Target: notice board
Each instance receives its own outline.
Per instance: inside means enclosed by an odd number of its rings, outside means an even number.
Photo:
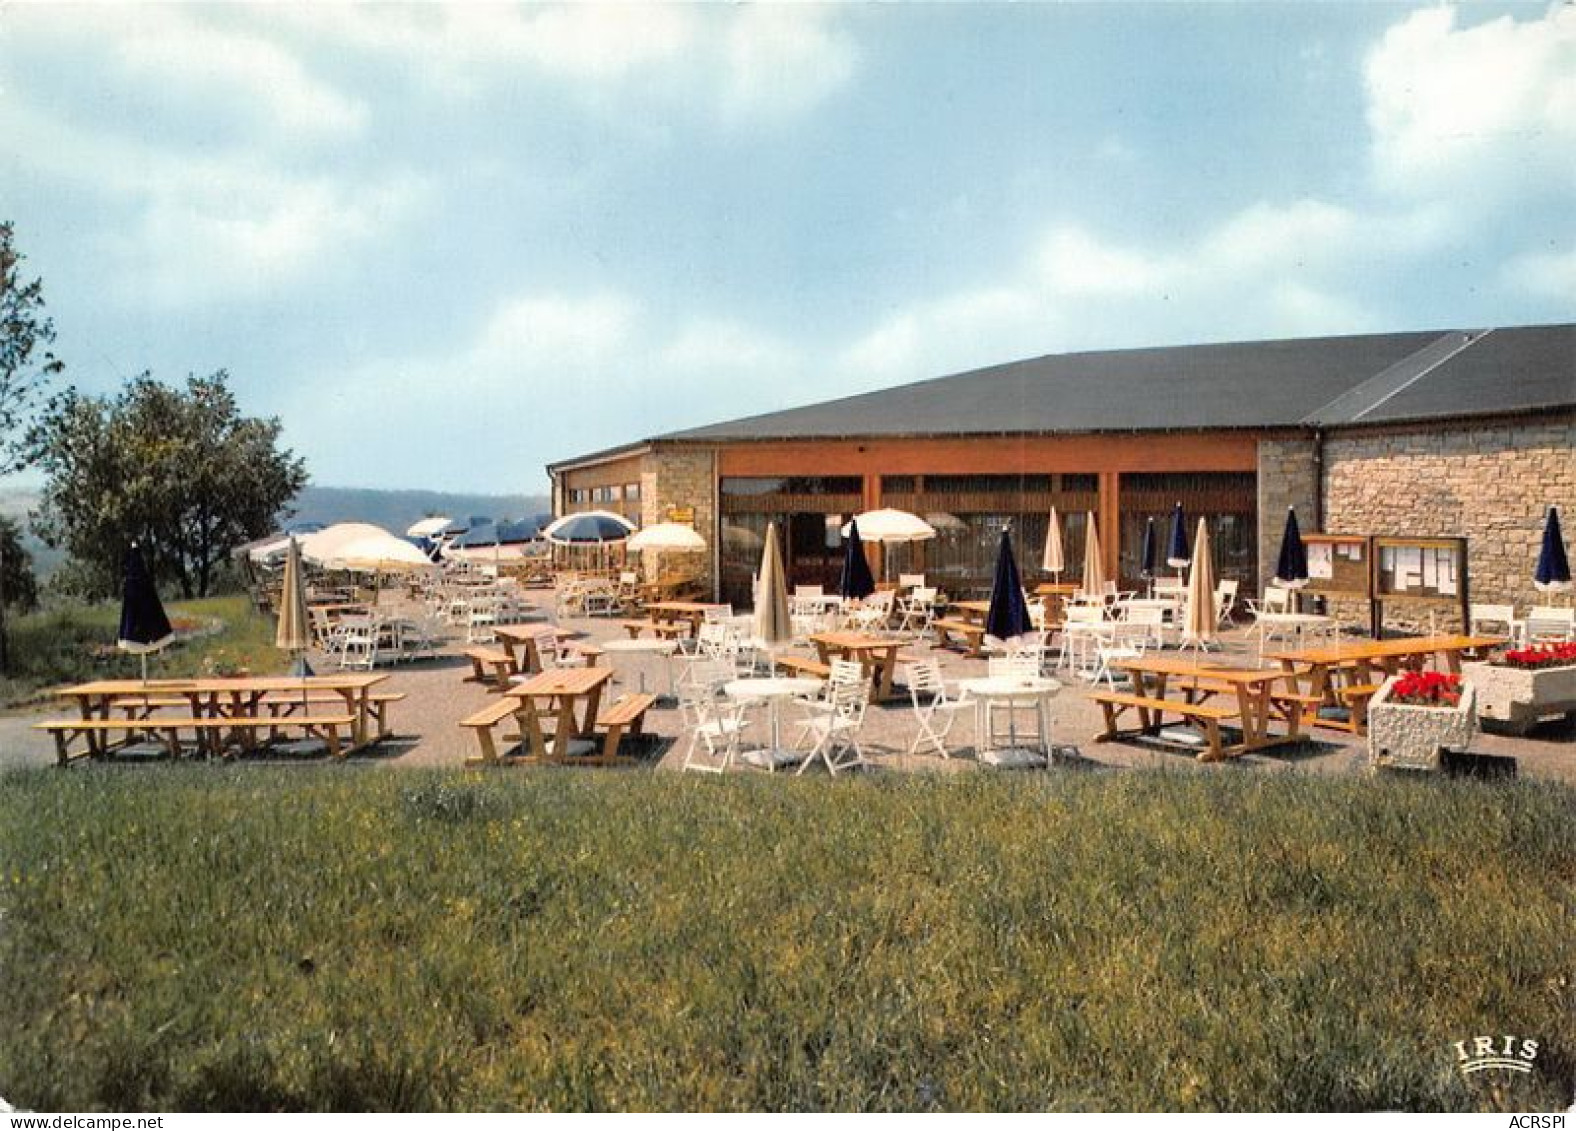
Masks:
[[[1384,605],[1395,602],[1457,609],[1464,626],[1470,624],[1467,539],[1460,537],[1411,537],[1373,536],[1372,541],[1373,573],[1373,597],[1376,607],[1376,624],[1382,625]]]
[[[1372,573],[1370,561],[1370,536],[1360,535],[1315,533],[1304,536],[1310,578],[1302,591],[1311,595],[1348,598],[1366,601],[1372,600]]]

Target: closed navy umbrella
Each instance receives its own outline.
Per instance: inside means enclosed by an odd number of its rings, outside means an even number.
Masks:
[[[838,590],[845,599],[862,600],[875,592],[875,582],[863,549],[863,545],[856,519],[849,523],[849,532],[844,545],[844,557]]]
[[[1187,568],[1191,562],[1185,519],[1182,505],[1180,501],[1175,504],[1171,522],[1166,561],[1169,566],[1179,570]]]
[[[1277,585],[1291,589],[1299,589],[1308,584],[1309,576],[1306,548],[1302,538],[1294,508],[1289,508],[1278,558],[1274,580]]]
[[[1003,530],[999,542],[998,555],[985,627],[987,637],[1005,642],[1029,634],[1033,629],[1008,531]]]
[[[1145,579],[1152,579],[1157,572],[1158,564],[1156,557],[1157,549],[1154,520],[1152,516],[1147,519],[1142,542],[1140,568],[1141,577]]]
[[[1539,591],[1548,592],[1571,589],[1572,577],[1556,508],[1551,505],[1548,509],[1540,554],[1534,576],[1535,585]]]
[[[142,679],[146,682],[146,654],[167,646],[173,639],[173,631],[139,548],[134,542],[128,549],[124,560],[122,605],[116,646],[126,652],[138,654],[141,659]]]

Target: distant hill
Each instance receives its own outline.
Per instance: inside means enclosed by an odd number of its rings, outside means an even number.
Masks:
[[[285,521],[333,523],[340,521],[366,521],[401,535],[412,523],[431,514],[461,517],[481,515],[497,519],[520,519],[551,512],[550,500],[544,496],[518,495],[468,495],[416,490],[383,490],[307,486],[295,500],[293,514]],[[0,514],[15,520],[23,527],[23,544],[33,557],[35,573],[41,578],[49,576],[65,559],[64,553],[45,547],[28,529],[28,513],[38,505],[39,491],[35,488],[9,486],[0,489]]]
[[[308,486],[295,499],[288,522],[320,522],[326,524],[343,521],[363,521],[381,526],[396,534],[402,534],[413,523],[431,514],[458,518],[479,515],[497,519],[520,519],[551,512],[550,500],[546,496],[459,494],[418,490],[385,490]]]

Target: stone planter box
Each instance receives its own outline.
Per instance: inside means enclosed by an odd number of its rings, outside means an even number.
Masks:
[[[1491,724],[1522,735],[1541,719],[1576,713],[1576,665],[1532,670],[1526,670],[1478,662],[1463,665],[1463,679],[1470,682],[1477,691],[1477,707],[1480,719],[1486,726]]]
[[[1475,687],[1463,681],[1460,703],[1453,707],[1428,707],[1391,703],[1388,698],[1396,680],[1392,676],[1373,697],[1368,707],[1368,737],[1370,766],[1376,768],[1439,769],[1441,749],[1464,750],[1476,732]]]

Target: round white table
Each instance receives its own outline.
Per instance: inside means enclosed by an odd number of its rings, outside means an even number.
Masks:
[[[1050,758],[1049,700],[1062,688],[1058,681],[1046,677],[988,676],[958,681],[961,694],[975,704],[978,759],[983,763],[999,767],[1048,766]],[[1036,715],[1040,754],[1018,747],[1014,709],[1025,705],[1033,706]],[[991,708],[1005,704],[1009,715],[1009,744],[1004,747],[997,746],[990,719]]]
[[[811,697],[818,693],[822,685],[822,680],[802,677],[753,677],[734,680],[724,685],[723,691],[728,698],[741,703],[765,702],[767,706],[770,741],[769,748],[746,751],[740,757],[751,764],[771,770],[803,761],[804,753],[782,747],[780,732],[780,707],[783,702],[790,699]]]
[[[629,639],[610,639],[598,646],[609,656],[610,664],[615,656],[660,657],[665,674],[666,694],[670,699],[674,694],[674,689],[671,658],[677,648],[676,640],[644,637]],[[646,674],[644,665],[636,665],[638,684],[640,693],[646,692]]]

